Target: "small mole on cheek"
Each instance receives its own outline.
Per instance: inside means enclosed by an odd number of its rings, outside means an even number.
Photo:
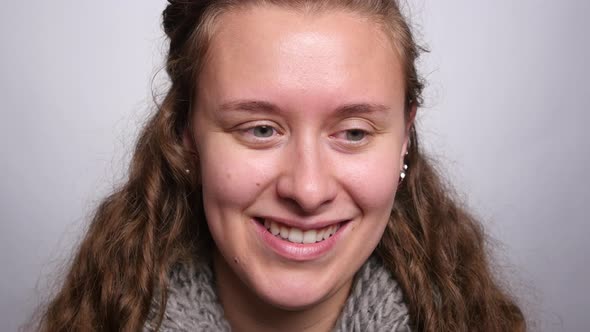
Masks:
[[[234,257],[234,259],[233,259],[236,264],[239,264],[239,260],[238,257]]]
[[[260,183],[256,183],[256,186],[259,187],[260,187]]]

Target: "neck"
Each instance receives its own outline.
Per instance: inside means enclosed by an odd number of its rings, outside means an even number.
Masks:
[[[292,331],[321,332],[331,331],[337,320],[348,296],[352,281],[345,288],[347,292],[340,292],[322,302],[301,310],[286,310],[272,305],[259,298],[232,270],[218,252],[214,253],[213,265],[218,295],[224,310],[225,316],[234,331],[240,332],[245,331],[283,331],[288,332]]]

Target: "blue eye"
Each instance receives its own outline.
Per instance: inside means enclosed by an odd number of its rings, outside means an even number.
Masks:
[[[365,138],[367,134],[364,130],[358,129],[353,129],[349,130],[346,130],[346,139],[349,141],[357,142],[361,141]]]
[[[267,138],[272,137],[275,131],[273,127],[264,125],[260,125],[262,126],[256,126],[251,129],[252,133],[255,137],[263,138]]]

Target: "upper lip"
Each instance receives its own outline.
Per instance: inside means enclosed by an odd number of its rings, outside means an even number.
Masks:
[[[306,230],[319,229],[345,222],[351,219],[342,219],[320,220],[312,220],[290,219],[285,218],[270,216],[259,216],[258,219],[262,219],[275,222],[291,227],[297,228],[305,231]]]

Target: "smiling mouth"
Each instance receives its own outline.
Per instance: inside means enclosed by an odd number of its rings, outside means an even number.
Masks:
[[[295,227],[291,227],[269,220],[262,218],[255,218],[256,221],[265,227],[268,231],[270,233],[276,237],[289,242],[300,244],[311,244],[324,241],[334,235],[342,225],[342,223],[335,224],[320,229],[310,230],[303,230]]]

